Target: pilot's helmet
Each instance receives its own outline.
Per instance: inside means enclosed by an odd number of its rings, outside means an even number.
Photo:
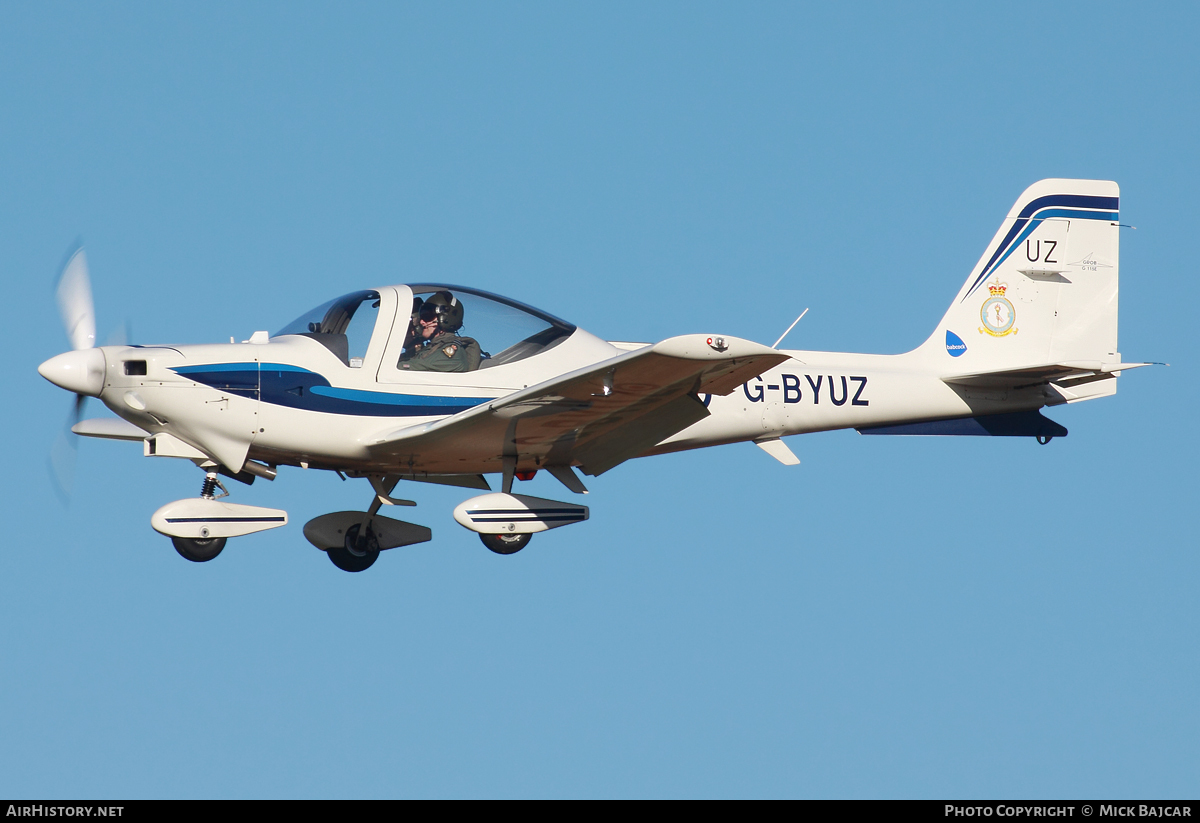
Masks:
[[[455,332],[463,326],[464,312],[462,304],[448,291],[443,290],[435,293],[426,299],[420,308],[420,318],[427,321],[436,318],[439,324],[439,328],[444,331]]]

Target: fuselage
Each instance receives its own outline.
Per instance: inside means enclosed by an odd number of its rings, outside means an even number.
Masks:
[[[403,369],[404,345],[411,344],[409,311],[414,290],[398,285],[366,292],[376,314],[367,333],[333,344],[319,334],[258,334],[244,343],[179,346],[101,347],[106,372],[100,398],[113,412],[151,434],[164,434],[236,470],[248,459],[274,465],[297,465],[361,472],[485,473],[497,470],[497,455],[480,455],[476,461],[425,455],[420,465],[393,466],[379,463],[367,447],[384,433],[421,426],[637,348],[638,344],[612,343],[544,314],[510,341],[480,318],[480,346],[492,354],[479,368],[458,374]],[[1041,391],[965,390],[941,381],[934,359],[917,350],[903,355],[872,355],[788,350],[790,359],[723,396],[701,395],[710,415],[658,444],[648,454],[820,431],[1038,408],[1047,402]],[[469,305],[477,314],[489,311],[482,298]],[[495,304],[507,311],[521,305]],[[517,326],[530,318],[516,317]]]

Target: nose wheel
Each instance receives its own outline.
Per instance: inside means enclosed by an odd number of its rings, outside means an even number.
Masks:
[[[188,560],[198,563],[211,561],[219,555],[226,545],[227,537],[205,537],[199,538],[171,537],[172,543],[178,554]],[[201,493],[201,499],[211,500],[216,499],[214,495],[218,487],[222,492],[221,497],[227,497],[229,493],[217,478],[216,470],[208,469],[206,474]],[[201,534],[205,535],[209,533],[208,529],[202,529]]]

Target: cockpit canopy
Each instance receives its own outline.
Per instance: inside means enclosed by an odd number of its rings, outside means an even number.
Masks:
[[[442,284],[418,284],[396,287],[400,298],[393,324],[398,333],[409,335],[424,303],[437,293],[448,292],[461,303],[462,325],[453,334],[475,340],[479,349],[479,369],[487,369],[521,360],[552,348],[571,336],[577,327],[528,305],[478,289]],[[379,291],[365,290],[349,293],[316,307],[287,325],[274,336],[301,335],[320,342],[350,368],[361,367],[373,334],[389,335],[392,323],[378,324],[381,299]]]
[[[381,299],[378,291],[357,291],[331,300],[307,312],[287,325],[273,336],[300,335],[313,339],[325,346],[346,365],[356,368],[361,367],[369,343],[376,326]]]

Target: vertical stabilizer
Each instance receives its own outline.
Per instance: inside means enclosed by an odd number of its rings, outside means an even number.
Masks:
[[[942,361],[948,371],[964,373],[1011,369],[1029,365],[1075,361],[1117,361],[1119,187],[1112,181],[1049,179],[1032,184],[1018,199],[929,340],[919,349],[925,356]]]

